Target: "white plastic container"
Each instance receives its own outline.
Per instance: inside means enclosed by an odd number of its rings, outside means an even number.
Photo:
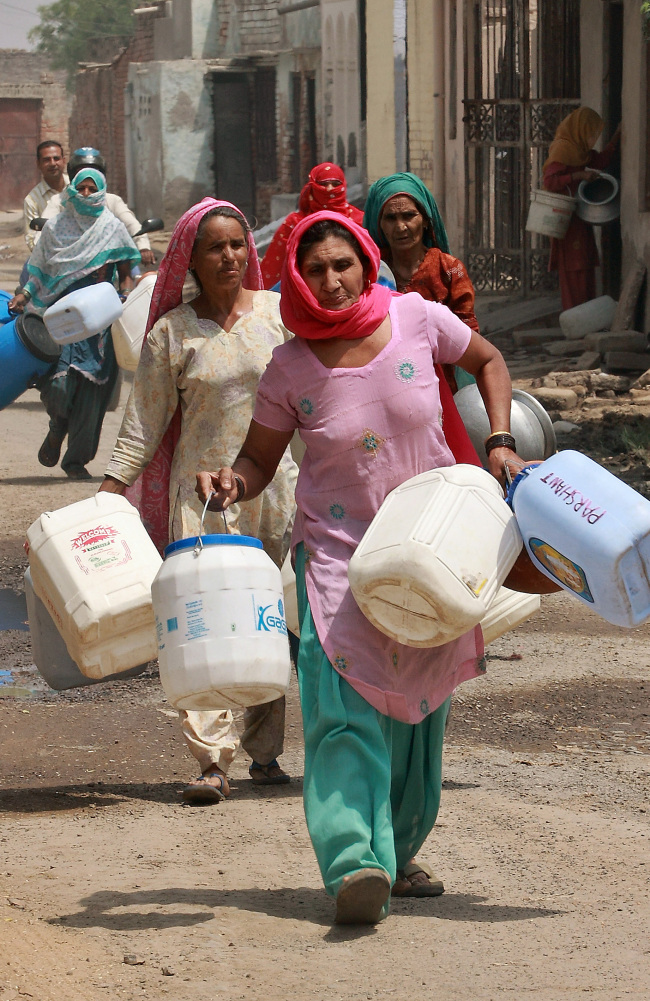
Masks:
[[[112,330],[113,342],[116,358],[119,366],[128,371],[135,371],[138,365],[148,317],[153,291],[157,277],[156,273],[147,273],[128,296],[123,306],[122,315],[113,323]]]
[[[52,689],[59,691],[117,680],[124,680],[141,674],[147,665],[143,664],[124,672],[103,678],[89,678],[82,673],[69,654],[64,641],[46,607],[34,592],[30,568],[27,568],[24,576],[25,592],[28,614],[33,662],[44,679]]]
[[[300,634],[298,604],[297,599],[297,589],[295,573],[291,563],[291,552],[289,552],[281,568],[281,577],[283,588],[284,597],[285,617],[288,630],[298,637]]]
[[[364,614],[378,629],[407,646],[426,647],[442,645],[474,627],[484,618],[522,547],[520,533],[504,499],[500,485],[488,472],[476,466],[461,464],[429,471],[407,480],[387,496],[349,562],[348,577],[353,595]]]
[[[577,205],[577,198],[572,196],[549,192],[537,188],[531,194],[531,199],[526,226],[526,230],[532,232],[559,239],[564,239],[571,219]]]
[[[30,526],[27,535],[33,590],[46,606],[65,642],[68,652],[83,674],[91,678],[102,678],[129,670],[157,657],[157,645],[151,597],[151,583],[161,564],[161,558],[143,526],[137,511],[127,500],[119,495],[102,492],[92,497],[52,512],[46,512]]]
[[[483,632],[485,646],[499,637],[512,630],[525,621],[540,609],[540,596],[535,594],[526,594],[510,590],[505,587],[501,587],[486,616],[482,619],[480,624]]]
[[[109,327],[122,314],[122,303],[113,285],[107,282],[101,282],[74,291],[63,297],[46,309],[43,318],[46,328],[55,342],[59,344],[67,344],[87,339]]]
[[[280,571],[263,549],[260,541],[249,536],[205,535],[200,548],[197,538],[182,539],[166,548],[164,562],[151,587],[158,634],[158,653],[161,682],[169,700],[177,708],[203,710],[246,707],[273,700],[285,694],[290,682],[290,657]]]
[[[596,298],[560,313],[559,322],[566,339],[580,339],[591,333],[610,330],[616,313],[617,302],[607,295]]]
[[[612,624],[630,627],[636,626],[650,617],[650,501],[586,456],[568,449],[559,453],[537,466],[529,467],[514,481],[509,495],[527,550],[534,565]]]

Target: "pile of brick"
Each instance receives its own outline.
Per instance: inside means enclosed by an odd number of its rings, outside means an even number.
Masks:
[[[608,373],[598,369],[572,371],[553,371],[544,376],[534,379],[526,388],[551,413],[606,406],[614,400],[627,404],[650,405],[650,371],[637,378],[628,375]]]
[[[630,330],[616,330],[591,333],[580,339],[567,340],[560,326],[516,331],[512,335],[515,346],[528,352],[535,351],[540,362],[553,362],[556,369],[564,372],[603,369],[611,373],[642,373],[650,369],[650,346],[648,334]]]

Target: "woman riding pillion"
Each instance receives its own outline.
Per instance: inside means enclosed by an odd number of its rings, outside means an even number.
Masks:
[[[62,211],[47,222],[27,264],[30,279],[9,304],[12,309],[33,311],[40,315],[63,295],[101,281],[111,281],[117,269],[120,291],[127,292],[132,288],[131,265],[141,257],[124,226],[105,206],[106,181],[102,174],[93,168],[85,168],[77,173],[65,190]],[[109,328],[97,335],[63,347],[55,371],[47,375],[39,385],[43,402],[50,418],[50,428],[38,454],[39,463],[53,468],[58,462],[64,439],[68,435],[68,448],[60,465],[70,479],[90,479],[90,474],[85,467],[96,455],[103,419],[118,372]]]
[[[444,307],[412,294],[398,297],[375,283],[379,261],[377,249],[365,230],[333,213],[324,212],[302,219],[290,237],[282,280],[281,313],[295,339],[277,348],[260,382],[254,415],[244,444],[232,468],[198,474],[197,493],[215,509],[254,499],[270,480],[295,429],[307,447],[296,489],[297,514],[292,543],[296,569],[301,631],[298,671],[305,740],[304,798],[307,824],[328,894],[336,897],[339,923],[374,923],[387,913],[391,888],[434,826],[440,798],[442,744],[449,697],[458,684],[485,671],[480,627],[443,646],[424,650],[396,644],[365,619],[351,595],[347,578],[348,561],[388,492],[408,478],[429,469],[455,463],[440,422],[441,408],[434,362],[459,364],[477,378],[494,433],[508,431],[511,395],[509,373],[499,352]],[[500,446],[489,451],[490,471],[502,478],[504,461],[515,458],[513,439],[494,438]]]

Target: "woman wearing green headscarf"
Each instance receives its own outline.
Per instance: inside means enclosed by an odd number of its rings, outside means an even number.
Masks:
[[[368,192],[363,223],[379,247],[382,258],[394,273],[398,292],[417,291],[426,299],[444,304],[471,328],[480,333],[474,310],[474,288],[463,263],[449,253],[449,245],[446,231],[434,198],[421,179],[412,173],[400,172],[381,178],[373,183]]]
[[[378,179],[369,189],[365,209],[363,224],[379,247],[382,258],[394,273],[398,292],[417,292],[425,299],[444,304],[472,329],[480,333],[474,310],[474,288],[462,262],[450,254],[447,234],[435,200],[421,179],[412,173],[400,172]],[[445,435],[458,462],[479,462],[469,441],[451,394],[461,385],[474,381],[472,377],[451,365],[436,365],[440,388]],[[443,883],[421,862],[413,858],[400,873],[392,892],[394,896],[418,897],[433,896],[443,892]]]

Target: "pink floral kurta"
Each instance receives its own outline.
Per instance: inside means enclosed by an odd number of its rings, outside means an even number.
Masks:
[[[435,362],[455,364],[467,349],[472,330],[445,307],[412,293],[394,298],[390,307],[391,342],[366,366],[352,369],[324,367],[304,340],[296,338],[277,349],[260,383],[254,419],[264,426],[287,432],[297,428],[306,447],[295,496],[298,508],[292,546],[303,541],[306,551],[306,581],[310,606],[320,642],[334,668],[379,712],[404,722],[417,723],[436,709],[463,680],[479,675],[484,669],[482,633],[480,627],[443,646],[425,650],[401,645],[377,630],[363,615],[350,592],[347,575],[348,561],[387,494],[406,479],[432,468],[452,465],[455,461],[444,438]]]

